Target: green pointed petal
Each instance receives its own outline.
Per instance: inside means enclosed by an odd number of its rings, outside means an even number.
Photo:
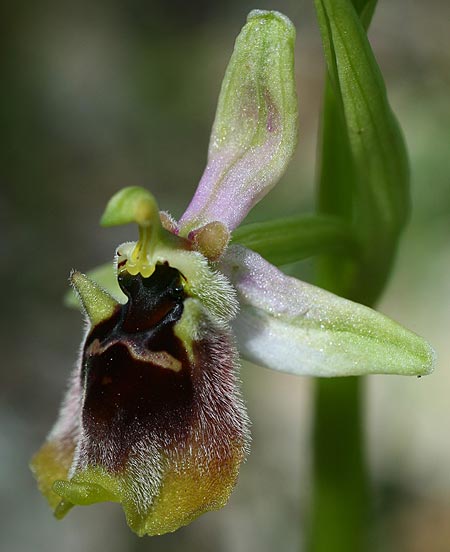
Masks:
[[[223,268],[237,289],[241,308],[234,325],[240,351],[245,358],[266,367],[295,374],[331,377],[336,376],[362,375],[375,373],[409,375],[426,375],[432,370],[435,357],[434,352],[425,340],[381,314],[369,308],[347,300],[321,289],[287,276],[253,252],[242,247],[235,246],[230,248],[223,263]]]
[[[111,317],[118,307],[119,303],[98,285],[80,272],[74,271],[71,275],[70,280],[79,298],[83,308],[93,326]]]
[[[112,297],[119,303],[123,304],[128,300],[120,288],[117,278],[116,271],[112,262],[108,262],[93,269],[87,272],[87,277],[108,293]],[[80,309],[80,301],[73,289],[71,289],[64,295],[64,304],[71,308]]]

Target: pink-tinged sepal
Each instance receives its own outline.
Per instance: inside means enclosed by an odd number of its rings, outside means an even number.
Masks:
[[[229,231],[237,227],[249,211],[276,183],[287,166],[296,144],[297,136],[297,102],[294,73],[294,52],[295,30],[288,18],[277,12],[254,10],[249,14],[247,23],[240,33],[223,82],[209,146],[207,165],[192,201],[180,221],[180,234],[187,237],[191,231],[216,221],[222,222]]]
[[[323,377],[361,375],[377,373],[408,375],[425,375],[432,371],[436,354],[425,340],[382,314],[367,307],[342,298],[320,288],[285,275],[255,252],[240,246],[233,246],[228,249],[220,267],[237,289],[241,309],[233,324],[240,352],[244,357],[262,366],[299,375],[325,376]]]

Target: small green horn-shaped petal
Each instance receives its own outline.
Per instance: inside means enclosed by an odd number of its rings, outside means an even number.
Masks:
[[[80,272],[75,271],[70,275],[70,280],[81,302],[85,312],[92,325],[95,325],[110,318],[114,313],[118,307],[119,303],[94,282]]]
[[[239,348],[242,355],[253,362],[269,368],[299,375],[330,376],[364,375],[374,373],[409,375],[426,375],[433,369],[435,357],[434,351],[424,339],[385,316],[367,307],[347,300],[314,286],[285,275],[257,254],[243,247],[235,246],[229,249],[221,265],[237,289],[241,307],[240,312],[234,323]]]
[[[116,271],[113,262],[110,261],[87,272],[86,276],[115,299],[119,303],[125,303],[127,299],[120,287],[118,283]],[[74,289],[69,289],[64,296],[64,304],[68,307],[78,309],[80,308],[80,302]]]
[[[220,221],[230,230],[234,229],[243,219],[251,208],[273,187],[284,171],[296,145],[297,135],[297,100],[294,73],[294,52],[295,30],[288,18],[278,12],[255,10],[249,14],[247,22],[236,41],[235,47],[223,82],[210,142],[207,165],[195,195],[180,222],[181,234],[186,235],[192,230],[211,222]]]

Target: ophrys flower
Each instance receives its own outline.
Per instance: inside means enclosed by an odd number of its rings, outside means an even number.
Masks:
[[[222,88],[210,144],[207,166],[194,198],[179,222],[160,212],[152,195],[140,187],[125,188],[111,199],[102,218],[103,225],[138,223],[139,240],[118,246],[115,261],[115,289],[74,271],[70,277],[86,314],[88,326],[80,357],[58,420],[32,465],[41,489],[60,518],[74,506],[109,500],[122,503],[130,527],[140,535],[171,532],[208,510],[225,505],[249,446],[249,424],[238,386],[238,353],[260,365],[297,374],[335,376],[377,373],[426,374],[431,368],[434,353],[422,339],[376,312],[287,276],[252,250],[230,243],[232,233],[255,203],[271,189],[284,170],[295,147],[297,131],[297,103],[293,72],[294,29],[289,21],[277,12],[252,12],[238,40]]]

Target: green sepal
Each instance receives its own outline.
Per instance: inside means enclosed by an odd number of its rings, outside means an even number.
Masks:
[[[286,168],[297,143],[298,123],[298,114],[294,67],[295,28],[287,17],[275,11],[252,10],[237,40],[222,85],[208,151],[208,163],[193,199],[180,220],[180,235],[187,236],[191,231],[214,221],[222,222],[229,231],[234,230],[245,217],[248,212],[277,182]]]
[[[219,151],[226,144],[236,144],[242,150],[265,143],[272,130],[268,126],[270,111],[274,110],[283,119],[277,124],[283,131],[283,145],[278,152],[278,156],[285,155],[289,158],[297,140],[297,99],[293,70],[293,49],[295,38],[295,28],[286,16],[274,11],[253,10],[248,16],[246,25],[237,39],[233,55],[228,66],[223,82],[210,143],[210,152]],[[275,157],[270,161],[275,164],[280,161]]]
[[[377,311],[338,296],[320,288],[286,275],[253,251],[241,246],[232,246],[225,255],[221,267],[237,290],[241,309],[233,325],[241,355],[255,363],[272,369],[299,375],[330,377],[376,374],[425,375],[432,371],[435,363],[435,352],[425,340]]]

